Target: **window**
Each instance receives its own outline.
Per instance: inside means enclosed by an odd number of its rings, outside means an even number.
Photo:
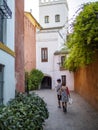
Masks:
[[[60,22],[60,15],[55,15],[55,22]]]
[[[49,16],[45,16],[45,23],[49,23]]]
[[[60,69],[60,71],[66,70],[66,67],[64,65],[65,59],[66,61],[66,56],[61,56]]]
[[[1,19],[0,17],[0,41],[3,42],[3,20],[5,19]]]
[[[61,67],[63,67],[65,58],[65,56],[61,56]]]
[[[4,43],[6,42],[6,19],[0,18],[0,41]]]
[[[65,85],[66,85],[66,75],[62,75],[61,77],[62,81],[62,84]]]
[[[0,63],[0,105],[4,104],[3,103],[3,82],[4,84],[3,79],[4,69],[4,65],[1,65]]]
[[[46,48],[41,48],[41,61],[43,62],[47,62],[48,60],[48,49]]]

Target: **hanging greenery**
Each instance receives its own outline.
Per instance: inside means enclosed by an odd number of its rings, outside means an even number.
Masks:
[[[79,67],[84,66],[91,63],[95,60],[94,55],[98,49],[98,19],[96,15],[97,12],[98,14],[98,2],[91,2],[93,3],[88,3],[83,5],[83,9],[82,10],[76,18],[74,22],[73,23],[73,32],[70,34],[69,35],[67,41],[67,45],[70,50],[68,58],[65,63],[65,67],[69,70],[72,71],[76,71]]]

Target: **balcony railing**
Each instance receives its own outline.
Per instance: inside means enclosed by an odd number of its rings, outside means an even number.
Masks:
[[[8,19],[12,18],[12,12],[8,6],[6,0],[0,0],[0,20],[1,18],[4,19]]]

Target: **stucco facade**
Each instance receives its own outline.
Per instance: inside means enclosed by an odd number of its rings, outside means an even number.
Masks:
[[[75,91],[77,92],[89,102],[98,112],[98,52],[96,55],[96,60],[91,64],[81,68],[76,71],[74,77],[75,75]]]
[[[24,64],[25,68],[25,71],[30,72],[31,70],[36,68],[36,29],[39,28],[40,30],[40,25],[38,23],[35,19],[30,12],[25,12],[24,15],[24,58],[25,66]]]
[[[14,35],[15,27],[14,23],[15,21],[15,5],[14,0],[7,0],[7,6],[9,7],[5,8],[5,16],[6,14],[7,16],[7,17],[3,19],[3,23],[5,21],[6,22],[5,27],[1,30],[0,31],[0,35],[2,35],[2,37],[0,37],[0,104],[5,104],[11,99],[15,97],[15,54],[14,50],[15,40],[14,41],[15,37]],[[6,9],[8,9],[10,13],[11,14],[7,14]],[[2,18],[1,19],[0,17],[0,23],[1,23]],[[2,27],[3,26],[0,26],[0,30]],[[4,16],[4,15],[2,16],[0,15],[1,18],[2,17]],[[0,9],[2,10],[1,7],[0,5]]]
[[[61,62],[61,55],[56,55],[55,57],[54,53],[59,50],[63,47],[66,40],[67,28],[66,29],[68,17],[68,10],[67,1],[65,0],[56,0],[58,1],[52,0],[44,1],[40,0],[39,5],[39,19],[40,23],[43,28],[42,30],[37,32],[37,45],[36,49],[37,61],[37,69],[41,70],[44,74],[44,78],[43,85],[39,87],[42,87],[54,89],[57,83],[56,80],[59,78],[65,77],[66,82],[65,80],[67,86],[68,86],[70,90],[73,90],[74,88],[74,78],[73,74],[66,70],[60,70],[60,67],[58,63]],[[47,62],[42,62],[42,57],[43,57],[45,53],[43,54],[41,54],[41,50],[43,49],[47,49]],[[56,19],[56,15],[57,17],[59,19]],[[63,33],[65,35],[62,35],[62,31]],[[57,20],[59,21],[56,21]]]
[[[15,56],[16,54],[15,63],[15,69],[16,85],[16,91],[19,92],[24,92],[25,90],[25,83],[24,68],[24,0],[15,0]]]

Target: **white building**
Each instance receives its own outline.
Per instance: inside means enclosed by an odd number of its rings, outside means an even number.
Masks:
[[[0,0],[0,105],[4,103],[5,105],[10,99],[15,97],[15,61],[14,44],[14,38],[15,40],[14,33],[15,32],[14,29],[15,28],[14,25],[15,13],[14,0]]]
[[[41,70],[44,74],[44,78],[42,82],[40,87],[43,88],[48,88],[53,89],[55,88],[57,79],[59,78],[63,81],[61,82],[64,83],[68,86],[70,90],[73,90],[74,88],[74,82],[73,73],[69,72],[68,70],[62,69],[62,67],[61,65],[63,64],[64,58],[66,55],[66,51],[65,53],[61,51],[63,47],[66,40],[68,16],[68,9],[67,0],[39,0],[39,21],[40,25],[44,28],[42,30],[37,32],[37,45],[36,49],[37,61],[37,69]]]

